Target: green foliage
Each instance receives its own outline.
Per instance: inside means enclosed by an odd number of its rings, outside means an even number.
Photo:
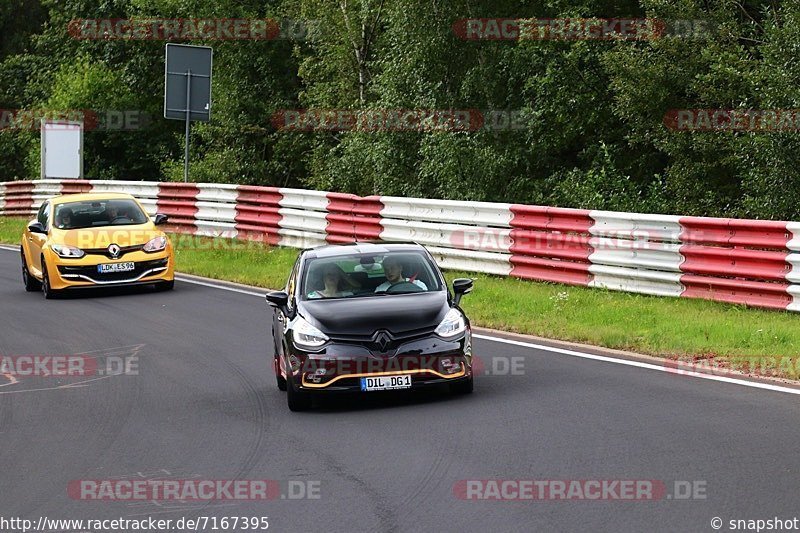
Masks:
[[[86,173],[89,178],[183,180],[183,124],[162,119],[164,41],[132,40],[78,40],[65,31],[72,20],[83,18],[267,18],[307,21],[309,39],[256,41],[192,41],[215,46],[212,123],[192,125],[191,180],[305,187],[358,193],[545,204],[588,208],[779,219],[800,219],[800,133],[690,132],[669,130],[663,120],[670,109],[800,109],[800,12],[795,5],[757,0],[744,3],[708,3],[697,0],[549,1],[539,4],[516,0],[435,2],[430,0],[237,0],[8,0],[0,9],[0,109],[58,109],[135,110],[152,118],[149,125],[132,131],[94,130],[85,135]],[[696,36],[671,36],[645,41],[463,40],[453,30],[459,19],[506,17],[530,18],[587,17],[706,21],[709,30]],[[479,127],[473,131],[340,131],[293,132],[277,130],[271,119],[276,112],[289,109],[402,110],[481,110],[485,119],[513,115],[518,119],[514,128]],[[31,178],[38,174],[38,133],[0,130],[0,180]]]

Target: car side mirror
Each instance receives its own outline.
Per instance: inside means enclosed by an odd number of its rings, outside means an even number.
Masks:
[[[168,215],[160,213],[155,214],[154,223],[157,226],[162,225],[167,222],[169,218]]]
[[[272,291],[266,294],[266,299],[269,305],[280,310],[287,316],[290,314],[288,308],[289,295],[283,291]]]
[[[46,235],[47,231],[41,223],[37,221],[38,222],[32,222],[32,223],[28,225],[28,230],[32,233],[34,233]]]
[[[454,305],[458,306],[462,297],[472,291],[474,284],[473,280],[469,278],[458,278],[453,281],[453,289],[455,296],[454,301]]]

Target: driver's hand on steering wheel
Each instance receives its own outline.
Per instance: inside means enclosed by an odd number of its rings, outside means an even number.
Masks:
[[[376,293],[387,293],[412,292],[423,292],[428,290],[428,289],[424,282],[417,280],[412,281],[407,278],[405,278],[395,283],[392,283],[388,281],[378,286],[375,290]],[[413,287],[413,290],[403,290],[404,286],[407,289]]]

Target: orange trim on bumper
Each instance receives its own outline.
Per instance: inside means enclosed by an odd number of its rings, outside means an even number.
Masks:
[[[348,378],[373,377],[382,376],[412,375],[424,373],[433,374],[444,379],[451,379],[466,376],[466,370],[463,362],[460,364],[461,370],[455,374],[445,375],[431,369],[417,369],[402,371],[396,371],[369,373],[346,374],[338,376],[325,383],[309,383],[305,381],[305,373],[302,378],[302,386],[309,388],[324,388],[336,382],[341,379]]]

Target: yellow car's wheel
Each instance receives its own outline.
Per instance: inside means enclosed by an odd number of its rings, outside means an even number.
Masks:
[[[42,289],[45,299],[49,300],[58,298],[61,292],[51,288],[48,272],[48,270],[43,257],[42,258],[42,270],[43,272]]]
[[[161,292],[166,291],[170,291],[174,289],[174,280],[170,281],[162,282],[156,284],[155,287],[157,291]]]
[[[33,277],[29,272],[27,266],[26,259],[23,252],[21,255],[22,271],[22,276],[24,285],[27,292],[36,292],[40,291],[42,287],[40,282]]]

